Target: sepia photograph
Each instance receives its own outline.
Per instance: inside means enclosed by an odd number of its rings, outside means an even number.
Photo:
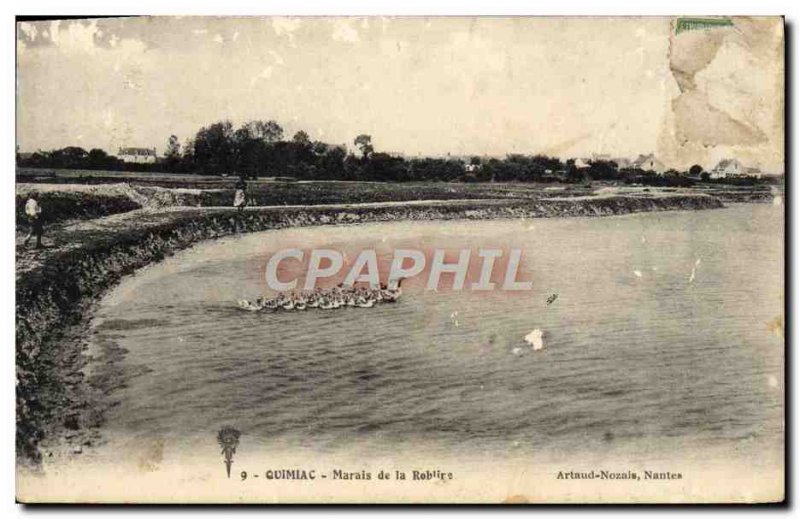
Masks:
[[[785,18],[778,16],[395,16],[16,16],[15,23],[15,423],[16,499],[18,503],[249,504],[774,504],[786,501],[786,298]]]

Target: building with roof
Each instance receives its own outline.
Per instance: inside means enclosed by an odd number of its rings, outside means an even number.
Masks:
[[[157,155],[156,148],[123,147],[119,149],[117,156],[118,158],[127,163],[147,163],[151,164],[157,162]]]
[[[716,166],[709,172],[710,178],[715,179],[726,178],[749,177],[755,177],[759,178],[763,175],[759,168],[745,166],[735,158],[733,159],[721,159]]]
[[[668,168],[651,153],[647,155],[639,155],[632,163],[632,167],[646,171],[652,171],[658,174],[663,174]]]
[[[591,159],[587,158],[576,158],[574,164],[576,169],[587,169],[591,167]]]

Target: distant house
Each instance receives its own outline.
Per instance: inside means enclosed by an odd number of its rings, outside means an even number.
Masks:
[[[155,163],[157,160],[157,155],[156,148],[146,148],[127,147],[123,148],[120,148],[117,157],[123,161],[129,163]]]
[[[469,164],[465,164],[464,168],[466,172],[471,173],[473,173],[481,170],[481,165],[479,164],[475,164],[467,163]]]
[[[747,177],[751,176],[760,178],[762,176],[762,172],[757,168],[751,167],[747,167],[742,164],[736,159],[722,159],[710,172],[710,178],[715,179],[726,178]]]
[[[759,168],[755,167],[748,167],[747,169],[746,167],[747,175],[748,176],[758,178],[762,178],[763,174]]]
[[[579,159],[575,159],[575,163],[574,164],[576,169],[584,169],[589,168],[591,167],[591,163],[590,159],[584,158],[577,158]]]
[[[661,162],[652,154],[640,155],[632,162],[632,167],[646,171],[653,171],[658,174],[663,174],[667,169],[665,165]]]

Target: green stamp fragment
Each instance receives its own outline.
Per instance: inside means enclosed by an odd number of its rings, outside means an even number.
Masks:
[[[697,30],[730,26],[734,25],[730,18],[678,18],[675,29],[676,35],[686,31]]]

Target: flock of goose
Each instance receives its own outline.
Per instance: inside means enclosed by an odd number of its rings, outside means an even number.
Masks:
[[[323,309],[334,309],[346,307],[372,308],[375,304],[396,302],[402,294],[401,279],[391,288],[383,284],[379,288],[349,287],[337,286],[330,289],[316,289],[312,291],[280,293],[274,298],[267,299],[260,297],[253,301],[239,300],[238,304],[241,309],[251,311],[276,311],[283,310],[290,311],[316,308]]]
[[[383,284],[378,288],[355,287],[351,286],[345,287],[341,284],[330,289],[316,289],[312,291],[292,292],[283,292],[272,298],[268,299],[261,297],[252,302],[244,299],[238,301],[238,305],[241,309],[249,311],[297,311],[316,308],[323,309],[336,309],[346,307],[372,308],[375,304],[396,302],[402,294],[401,279],[390,288]],[[543,338],[545,333],[538,327],[524,337],[524,341],[536,352],[545,349]],[[523,348],[516,347],[511,351],[515,355],[523,354]],[[455,312],[452,317],[458,314]]]

